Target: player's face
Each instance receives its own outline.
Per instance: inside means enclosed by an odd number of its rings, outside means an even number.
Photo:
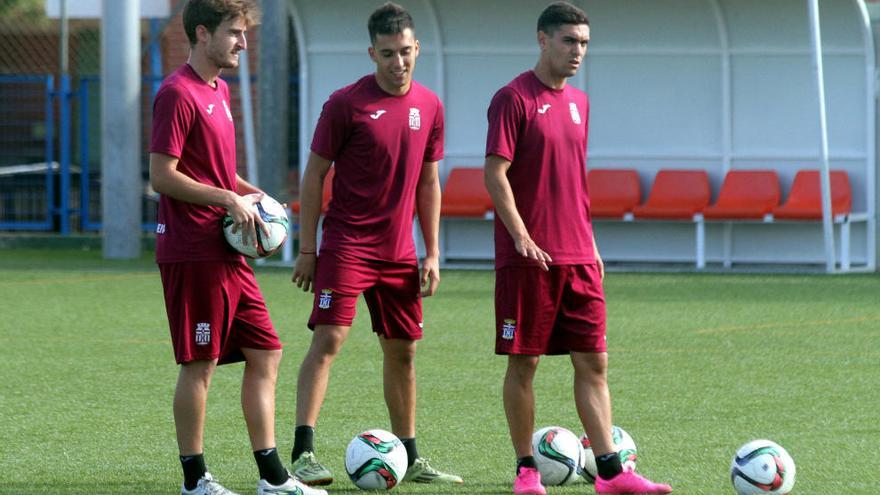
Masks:
[[[392,35],[377,35],[374,44],[368,49],[371,59],[376,63],[376,77],[379,84],[385,91],[395,94],[401,94],[407,92],[411,84],[413,72],[419,52],[419,42],[414,37],[412,30],[408,28],[401,33]]]
[[[561,78],[573,77],[577,72],[586,54],[590,37],[590,27],[585,24],[564,24],[556,29],[552,36],[539,31],[539,40],[542,50],[542,57],[545,57],[554,76]]]
[[[235,18],[223,21],[215,30],[213,34],[208,33],[206,49],[207,58],[217,67],[221,69],[228,68],[237,68],[239,64],[239,52],[247,48],[247,43],[245,35],[247,27],[246,20],[240,16]]]

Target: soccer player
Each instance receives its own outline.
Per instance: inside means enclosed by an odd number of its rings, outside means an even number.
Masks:
[[[541,355],[568,354],[573,365],[576,409],[597,457],[596,493],[605,494],[637,493],[641,494],[670,493],[670,486],[653,483],[631,471],[623,471],[618,454],[613,451],[610,397],[606,377],[605,305],[602,284],[605,270],[592,233],[586,182],[586,156],[589,103],[586,93],[567,85],[567,79],[575,75],[583,61],[590,37],[589,20],[583,11],[564,1],[549,5],[538,18],[537,37],[541,55],[534,69],[521,74],[496,93],[488,110],[489,125],[484,173],[486,186],[495,205],[496,303],[496,354],[509,356],[503,390],[503,401],[517,461],[514,494],[545,495],[531,447],[534,418],[533,380]]]
[[[403,481],[427,483],[462,483],[460,477],[438,471],[417,453],[415,434],[416,382],[414,362],[416,343],[422,336],[422,298],[433,295],[440,281],[438,240],[440,197],[438,162],[443,156],[443,108],[438,96],[412,79],[420,47],[410,14],[401,6],[388,2],[374,11],[367,22],[371,43],[368,52],[376,71],[333,93],[323,107],[315,132],[302,182],[300,248],[291,279],[298,287],[315,292],[313,310],[307,326],[313,330],[312,343],[298,374],[296,424],[292,457],[294,474],[308,484],[331,484],[333,475],[314,457],[314,430],[326,392],[331,365],[349,333],[354,318],[357,297],[364,294],[383,355],[384,393],[393,433],[400,437],[408,453],[408,469]],[[323,182],[331,164],[335,167],[332,198],[324,219],[321,249],[317,257],[316,231],[321,207]],[[420,276],[412,234],[413,212],[417,212],[426,251]]]
[[[253,243],[257,228],[265,228],[252,207],[253,201],[240,195],[262,192],[236,174],[235,134],[228,87],[219,76],[223,68],[237,68],[240,50],[246,49],[245,31],[255,22],[259,12],[253,2],[246,0],[190,0],[183,13],[183,24],[191,45],[188,62],[165,79],[154,101],[150,161],[150,185],[160,194],[156,255],[161,277],[175,357],[180,367],[173,403],[173,408],[180,458],[184,474],[181,494],[234,494],[212,477],[205,467],[203,434],[208,388],[217,365],[245,360],[242,385],[241,402],[254,455],[261,476],[257,484],[258,495],[297,493],[326,495],[326,491],[312,489],[295,480],[283,466],[276,451],[274,428],[276,375],[283,350],[252,272],[245,259],[226,244],[220,224],[227,213]]]

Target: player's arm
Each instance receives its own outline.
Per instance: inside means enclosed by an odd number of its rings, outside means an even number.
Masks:
[[[441,193],[438,162],[433,162],[424,162],[422,168],[416,191],[416,205],[419,222],[426,250],[426,255],[422,263],[421,282],[421,295],[424,297],[433,296],[440,282],[439,265],[439,228]]]
[[[247,243],[249,238],[256,242],[255,225],[262,225],[258,214],[252,208],[253,203],[259,200],[259,196],[246,199],[233,191],[219,188],[198,182],[177,170],[179,159],[172,156],[154,152],[150,154],[150,185],[158,193],[177,200],[201,205],[223,207],[232,218],[234,223],[233,231],[243,230],[243,242]]]
[[[542,269],[549,270],[547,263],[552,262],[551,257],[532,240],[522,219],[516,207],[513,192],[506,174],[511,165],[511,161],[496,155],[488,155],[485,160],[484,171],[484,178],[485,184],[495,207],[496,213],[513,239],[516,251],[523,256],[538,262]]]
[[[594,254],[596,261],[600,274],[600,280],[604,281],[605,271],[604,262],[601,257],[599,252],[598,247],[595,236],[593,233],[593,246]]]
[[[321,212],[323,197],[323,184],[332,162],[311,151],[302,179],[300,187],[300,252],[296,259],[292,277],[292,282],[305,291],[314,290],[313,283],[316,263],[317,243],[317,227]]]

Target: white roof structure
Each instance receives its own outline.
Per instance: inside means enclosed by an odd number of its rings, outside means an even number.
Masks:
[[[637,168],[646,194],[657,171],[664,168],[707,169],[715,198],[725,173],[733,169],[776,169],[785,197],[797,170],[822,167],[819,112],[808,0],[585,0],[572,2],[586,9],[591,21],[591,43],[585,67],[570,82],[590,93],[591,109],[588,168]],[[455,166],[482,166],[488,104],[495,91],[521,72],[533,67],[538,55],[535,33],[536,18],[547,2],[521,0],[399,0],[412,13],[422,50],[414,77],[439,94],[446,107],[446,155],[440,176]],[[846,265],[874,271],[876,264],[876,122],[873,36],[865,0],[821,0],[820,6],[830,168],[847,170],[853,190],[853,212],[864,221],[853,224]],[[305,164],[314,126],[329,93],[375,70],[368,56],[367,16],[381,1],[345,0],[290,0],[300,63],[300,164]],[[706,259],[711,263],[730,257],[734,263],[826,264],[822,223],[737,225],[730,231],[709,224],[706,231]],[[694,259],[693,226],[685,223],[603,222],[595,226],[599,245],[606,260],[626,262],[689,262]],[[450,258],[485,259],[493,257],[491,224],[484,221],[461,221],[444,225],[444,246]],[[839,242],[833,263],[843,267]]]

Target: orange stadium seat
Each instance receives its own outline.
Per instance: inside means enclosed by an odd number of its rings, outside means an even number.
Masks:
[[[710,201],[710,189],[708,175],[705,170],[685,170],[665,169],[658,172],[645,203],[634,208],[633,212],[635,217],[639,219],[682,220],[693,220],[695,215],[701,213]]]
[[[491,216],[493,207],[490,197],[485,187],[482,168],[470,167],[458,167],[450,170],[441,197],[441,216],[448,217],[462,217],[487,218]]]
[[[332,185],[335,172],[335,167],[330,166],[324,179],[323,187],[322,213],[326,212],[327,209],[332,196]],[[291,210],[295,215],[300,213],[301,204],[298,199],[291,204]]]
[[[736,170],[727,172],[718,197],[715,203],[703,211],[704,218],[708,220],[734,220],[765,219],[780,202],[781,193],[777,172],[770,170]]]
[[[638,173],[635,169],[590,169],[587,175],[588,188],[590,201],[590,213],[593,218],[604,218],[631,219],[633,210],[641,202],[641,188]]]
[[[773,209],[773,215],[775,219],[796,220],[818,220],[822,218],[822,212],[820,178],[819,170],[800,170],[796,174],[792,184],[791,190],[785,203]],[[832,216],[837,217],[851,213],[852,205],[852,199],[850,183],[846,171],[833,169],[830,173],[831,190]]]

